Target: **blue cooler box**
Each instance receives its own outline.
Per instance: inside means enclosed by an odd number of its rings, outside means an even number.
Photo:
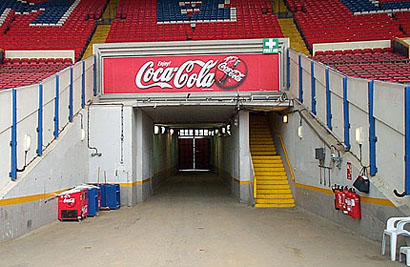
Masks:
[[[119,209],[121,205],[120,196],[120,185],[118,184],[99,184],[98,186],[100,187],[101,191],[101,207],[104,208],[113,209],[111,210]]]

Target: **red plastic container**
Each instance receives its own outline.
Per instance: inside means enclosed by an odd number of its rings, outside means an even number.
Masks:
[[[82,220],[88,216],[88,190],[84,188],[85,189],[75,189],[69,190],[60,194],[58,198],[58,219],[62,221],[63,220]]]

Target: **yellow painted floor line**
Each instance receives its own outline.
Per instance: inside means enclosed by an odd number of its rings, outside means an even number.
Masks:
[[[390,200],[386,199],[377,198],[362,196],[361,199],[362,202],[379,205],[385,206],[396,207]],[[328,189],[321,188],[314,186],[297,183],[295,183],[295,186],[299,188],[302,188],[319,192],[329,195],[333,195],[334,194],[332,190]]]

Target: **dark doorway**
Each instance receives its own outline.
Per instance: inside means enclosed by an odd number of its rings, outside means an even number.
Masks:
[[[179,136],[178,141],[179,153],[178,160],[179,158],[178,167],[180,171],[210,171],[210,162],[211,146],[210,137],[208,131],[193,129],[188,130],[181,130]]]

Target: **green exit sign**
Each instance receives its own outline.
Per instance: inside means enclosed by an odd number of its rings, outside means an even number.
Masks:
[[[264,38],[263,41],[263,54],[275,54],[279,53],[279,42],[278,38]]]

